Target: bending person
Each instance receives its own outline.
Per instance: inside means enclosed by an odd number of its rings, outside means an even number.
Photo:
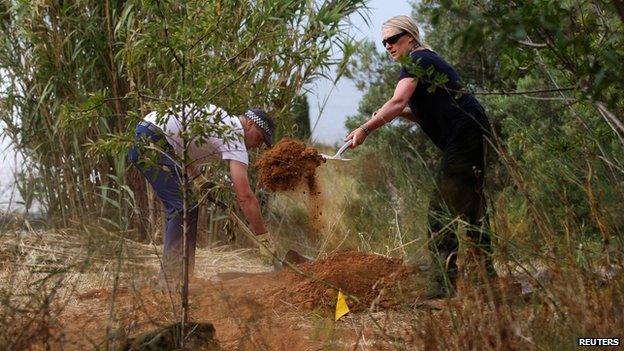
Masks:
[[[444,154],[436,175],[436,188],[430,199],[428,218],[429,247],[432,263],[430,273],[428,297],[433,298],[450,296],[456,287],[458,238],[455,230],[458,217],[468,222],[467,236],[470,241],[470,258],[475,258],[489,276],[495,275],[491,257],[491,240],[486,215],[486,205],[483,193],[486,149],[487,145],[484,138],[490,134],[490,126],[483,108],[473,95],[461,91],[460,78],[455,69],[430,48],[420,39],[417,24],[412,18],[405,16],[395,16],[382,25],[382,42],[394,61],[407,62],[401,69],[393,97],[374,113],[368,121],[351,132],[345,140],[353,140],[353,149],[362,143],[370,133],[398,116],[404,117],[418,123],[422,130]],[[446,83],[435,85],[439,80]],[[442,74],[447,79],[438,79]]]
[[[137,143],[129,152],[129,160],[145,177],[166,209],[166,229],[164,240],[163,265],[160,274],[160,285],[179,280],[182,261],[183,221],[182,171],[180,165],[184,155],[181,120],[184,116],[190,124],[209,124],[210,136],[193,138],[186,149],[187,161],[187,171],[190,179],[200,177],[199,167],[206,163],[221,160],[228,162],[232,182],[238,203],[257,238],[268,248],[270,253],[261,246],[260,251],[266,260],[272,261],[273,245],[264,223],[258,201],[250,186],[247,172],[249,161],[248,150],[261,147],[263,143],[270,147],[272,143],[273,121],[262,109],[250,109],[242,116],[231,116],[221,109],[213,105],[200,108],[188,104],[184,111],[170,112],[163,117],[154,112],[149,113],[136,127],[135,139]],[[196,241],[198,209],[193,196],[189,193],[188,219],[188,237],[189,277],[193,273]]]

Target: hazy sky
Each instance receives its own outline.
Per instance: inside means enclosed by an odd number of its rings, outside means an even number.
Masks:
[[[323,79],[316,82],[315,86],[311,87],[312,93],[308,96],[310,107],[310,118],[313,126],[319,115],[319,110],[325,98],[329,97],[317,126],[313,133],[313,140],[329,144],[339,143],[347,134],[344,124],[345,118],[356,113],[362,93],[356,89],[352,82],[342,78],[334,88],[331,81]],[[412,1],[402,0],[371,0],[368,5],[369,9],[369,28],[359,16],[354,16],[352,34],[356,39],[371,38],[377,45],[378,50],[383,50],[380,41],[381,24],[392,16],[401,15],[410,15],[412,10]]]

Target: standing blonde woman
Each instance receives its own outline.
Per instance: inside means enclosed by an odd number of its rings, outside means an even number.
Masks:
[[[495,275],[491,259],[491,241],[487,223],[483,192],[485,164],[485,147],[484,136],[489,135],[490,126],[483,108],[473,95],[462,91],[459,76],[453,67],[432,50],[421,40],[416,22],[408,16],[395,16],[382,25],[382,43],[394,61],[400,61],[405,63],[401,69],[393,97],[374,113],[368,121],[351,132],[345,140],[352,140],[354,148],[363,143],[370,133],[398,116],[402,116],[419,124],[422,130],[444,154],[436,175],[436,187],[430,199],[428,218],[429,226],[429,249],[432,259],[428,296],[432,298],[451,296],[454,292],[457,276],[457,260],[458,240],[456,229],[457,217],[469,223],[467,234],[470,242],[468,259],[476,259],[482,271],[491,276]]]

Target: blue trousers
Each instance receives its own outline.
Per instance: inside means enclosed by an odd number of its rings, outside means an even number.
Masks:
[[[173,149],[167,142],[162,132],[156,132],[143,125],[137,125],[135,136],[136,144],[128,152],[129,160],[145,177],[164,206],[166,213],[166,229],[164,240],[163,265],[160,276],[169,280],[175,280],[180,278],[183,255],[182,245],[183,241],[183,213],[182,182],[182,171],[174,161],[173,154]],[[190,202],[187,214],[188,221],[187,242],[187,249],[189,260],[189,275],[193,273],[196,241],[198,209],[197,204]],[[156,151],[145,147],[149,145],[157,146],[160,151]],[[191,199],[190,193],[187,199]]]

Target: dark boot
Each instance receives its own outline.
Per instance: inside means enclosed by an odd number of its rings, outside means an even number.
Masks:
[[[435,251],[431,250],[431,266],[429,274],[427,294],[427,298],[431,299],[438,298],[447,298],[453,296],[455,293],[458,273],[457,264],[457,251]]]

